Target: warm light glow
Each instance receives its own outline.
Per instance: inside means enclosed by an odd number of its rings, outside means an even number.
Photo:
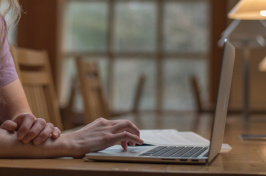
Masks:
[[[260,10],[260,15],[266,17],[266,10],[262,10],[261,12]]]
[[[233,9],[229,12],[228,17],[232,19],[249,20],[265,20],[266,18],[266,0],[241,0],[235,5]]]
[[[259,67],[259,71],[262,71],[265,72],[266,71],[266,57],[259,63],[259,66],[258,66]],[[266,150],[265,150],[265,154],[266,154]],[[265,155],[266,156],[266,155]]]

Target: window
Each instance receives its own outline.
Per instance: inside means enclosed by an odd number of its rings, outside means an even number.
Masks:
[[[190,110],[194,109],[193,94],[191,86],[188,81],[193,74],[198,78],[204,100],[208,99],[208,72],[209,34],[209,0],[95,0],[68,0],[65,8],[64,39],[64,45],[63,49],[66,59],[65,73],[70,75],[75,73],[72,60],[79,54],[90,60],[95,60],[100,62],[100,68],[102,79],[109,96],[109,103],[114,110],[126,110],[132,107],[134,92],[136,85],[141,74],[146,75],[146,81],[140,109],[145,110]],[[65,86],[68,81],[66,79]]]

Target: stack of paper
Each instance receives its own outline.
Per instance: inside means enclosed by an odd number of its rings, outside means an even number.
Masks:
[[[210,142],[210,141],[197,134],[193,132],[180,132],[174,129],[164,129],[160,130],[140,130],[140,136],[141,138],[144,142],[144,144],[161,145],[166,145],[171,146],[169,145],[180,146],[209,146]],[[224,144],[223,143],[221,152],[227,152],[231,150],[231,148],[228,144]]]
[[[197,134],[193,132],[180,132],[174,129],[168,129],[164,130],[140,130],[140,136],[143,141],[144,139],[144,143],[146,144],[159,145],[167,145],[186,146],[196,146],[194,145],[201,146],[209,146],[209,140],[208,140]]]

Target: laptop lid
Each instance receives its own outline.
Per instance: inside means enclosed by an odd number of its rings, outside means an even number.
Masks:
[[[225,38],[224,44],[222,60],[218,90],[214,115],[212,127],[212,131],[211,135],[208,162],[212,161],[216,155],[220,152],[223,141],[227,112],[228,105],[231,86],[235,57],[235,49],[233,45],[226,39]]]

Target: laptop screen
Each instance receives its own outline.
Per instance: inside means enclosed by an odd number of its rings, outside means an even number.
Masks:
[[[215,156],[220,152],[223,141],[227,112],[228,105],[231,86],[235,57],[235,49],[231,43],[226,39],[225,38],[222,60],[220,75],[218,90],[215,109],[212,127],[211,139],[208,162],[212,161]]]

